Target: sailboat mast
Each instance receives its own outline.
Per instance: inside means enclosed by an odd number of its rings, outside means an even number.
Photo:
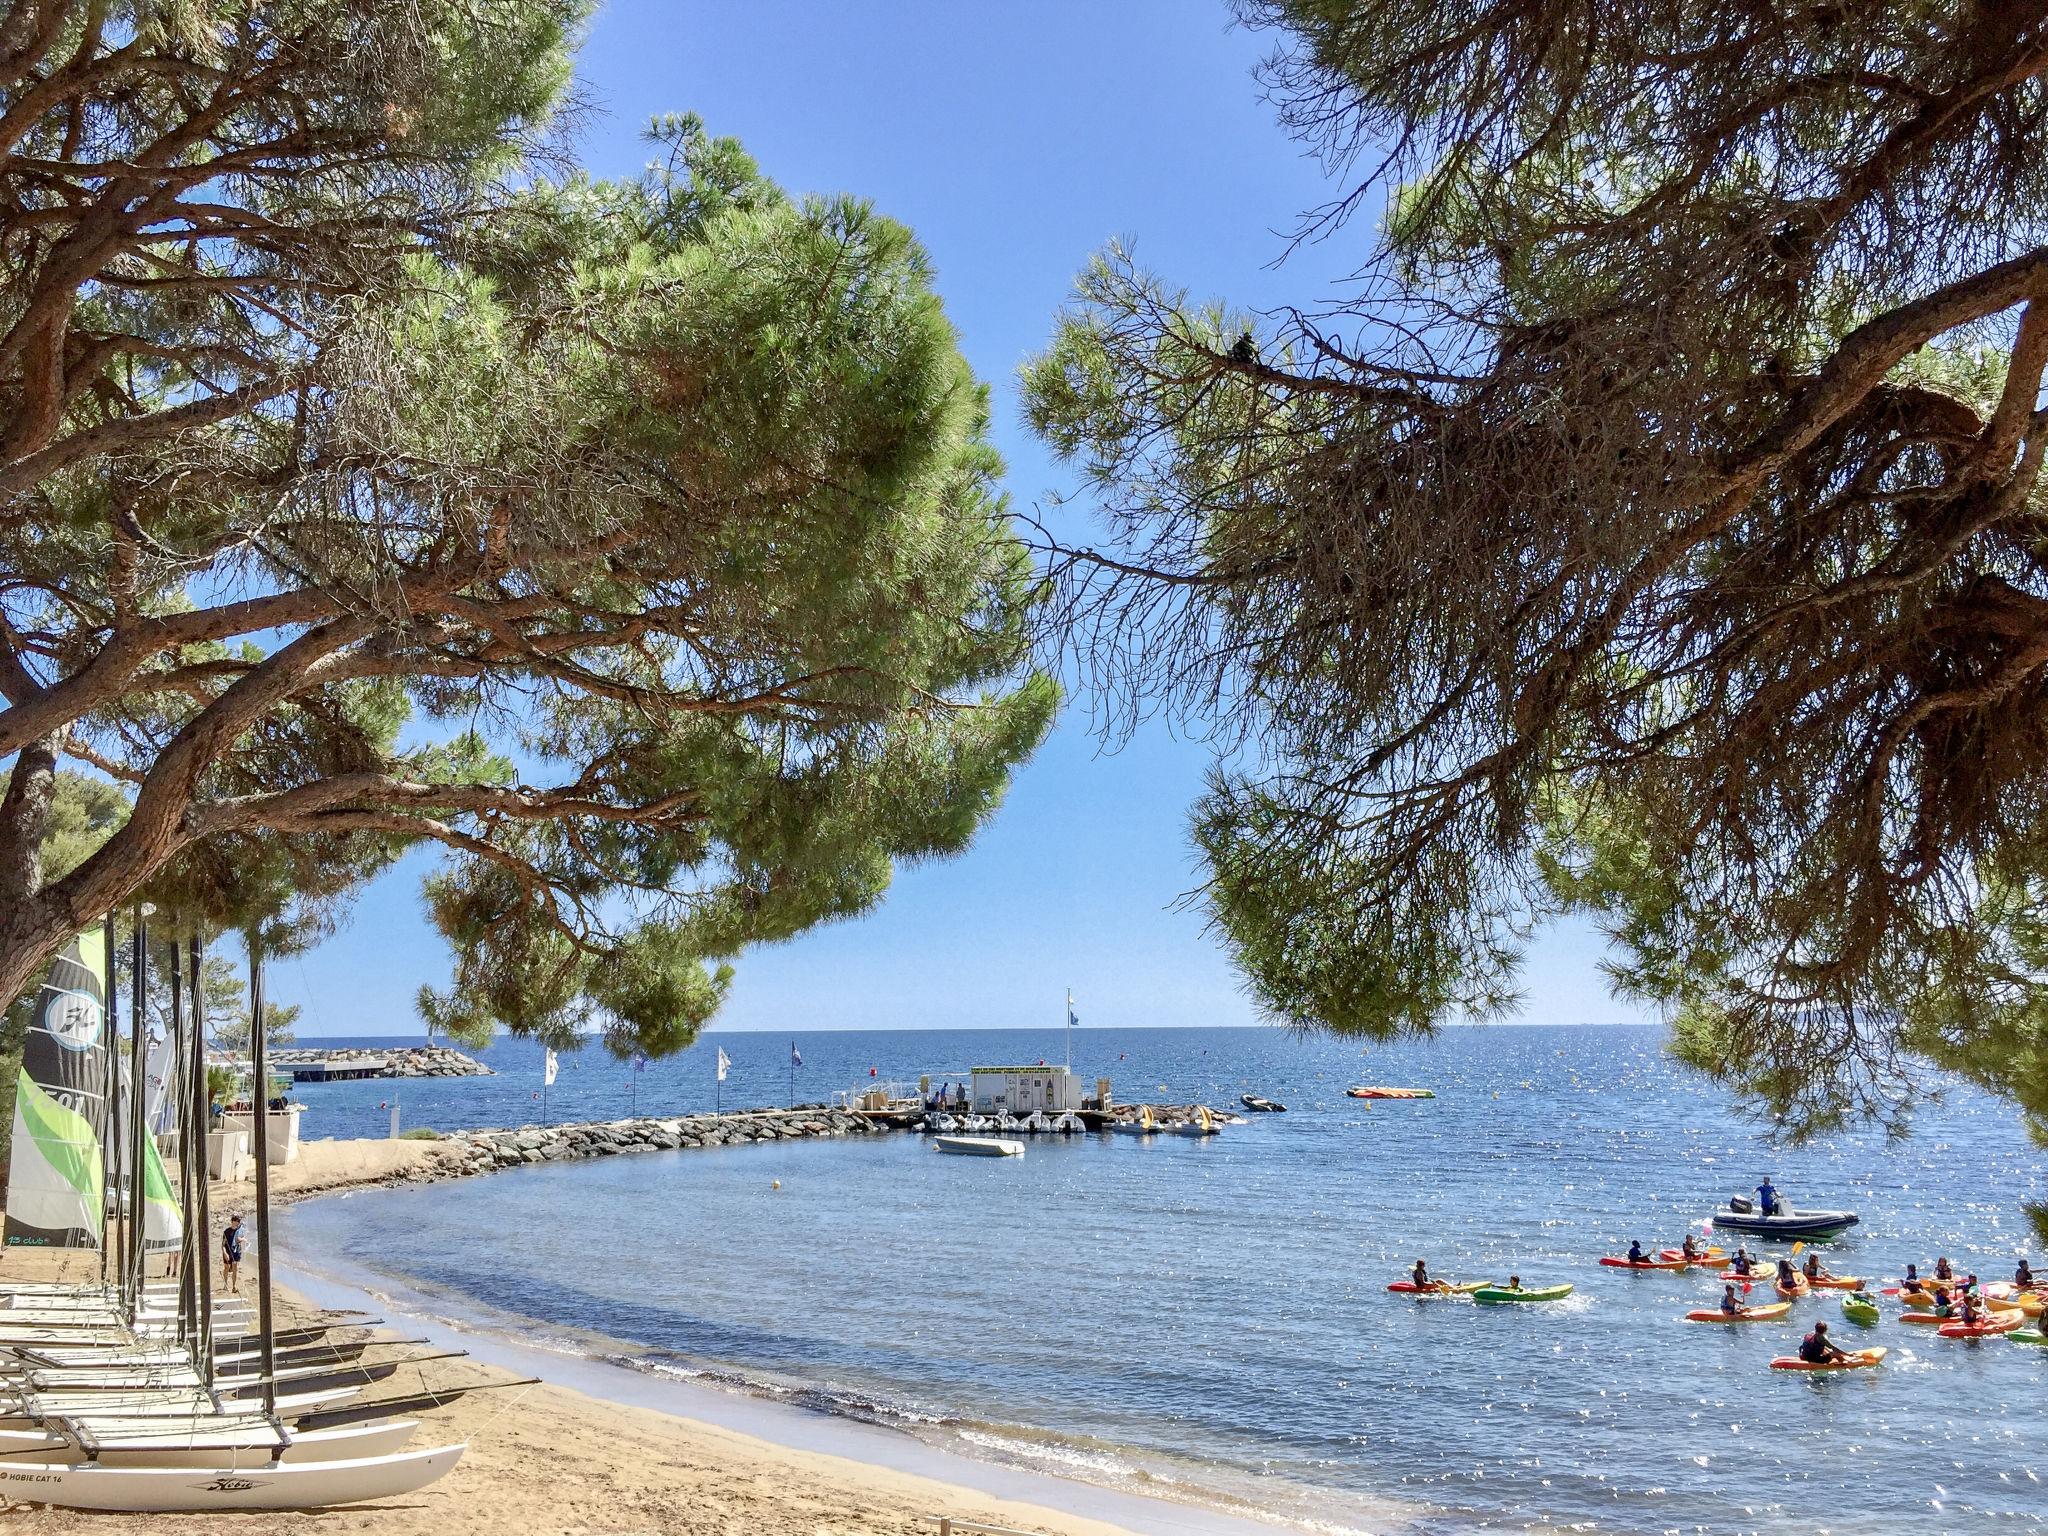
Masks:
[[[103,931],[104,965],[102,1051],[105,1070],[102,1082],[100,1119],[102,1134],[100,1273],[102,1290],[108,1285],[110,1250],[118,1242],[117,1231],[106,1201],[106,1169],[115,1169],[115,1184],[118,1191],[119,1146],[117,1013],[114,986],[116,947],[114,913],[108,912]],[[121,1273],[116,1265],[115,1278]]]
[[[188,1083],[190,1068],[190,1030],[185,1014],[181,947],[173,927],[170,948],[169,983],[169,1059],[165,1098],[169,1115],[178,1125],[178,1205],[183,1218],[178,1250],[179,1270],[178,1333],[189,1345],[197,1330],[196,1295],[193,1272],[192,1129]]]
[[[214,1378],[211,1342],[212,1292],[209,1264],[211,1235],[209,1201],[210,1098],[207,1087],[205,1053],[206,1033],[201,978],[201,942],[196,929],[188,941],[188,970],[193,1066],[190,1106],[194,1141],[194,1193],[188,1226],[193,1233],[193,1277],[196,1289],[195,1316],[196,1320],[195,1351],[202,1382],[210,1389]]]
[[[146,905],[135,910],[132,944],[130,1022],[130,1124],[126,1215],[129,1232],[129,1267],[132,1317],[141,1311],[147,1267],[142,1205],[145,1123],[145,1093],[144,1022],[146,1005]]]
[[[272,1308],[267,1050],[261,954],[258,938],[252,931],[248,940],[250,973],[252,1063],[254,1082],[252,1093],[257,1217],[258,1317],[264,1414],[276,1415],[275,1359]]]

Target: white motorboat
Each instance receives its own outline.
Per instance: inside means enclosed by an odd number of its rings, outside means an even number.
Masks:
[[[1022,1156],[1025,1150],[1023,1142],[1008,1138],[940,1135],[934,1138],[934,1145],[939,1152],[954,1155],[989,1157]]]
[[[1206,1107],[1198,1106],[1194,1118],[1166,1125],[1163,1129],[1169,1134],[1191,1137],[1205,1137],[1219,1134],[1220,1127],[1212,1113]]]

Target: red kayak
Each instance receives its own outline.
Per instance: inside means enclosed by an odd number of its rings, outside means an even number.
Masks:
[[[2007,1313],[1999,1313],[1975,1323],[1947,1322],[1936,1330],[1941,1337],[1966,1339],[2001,1335],[2016,1330],[2026,1321],[2023,1313],[2015,1311]]]
[[[1454,1283],[1437,1281],[1421,1287],[1411,1281],[1396,1281],[1385,1287],[1390,1292],[1403,1294],[1459,1296],[1468,1295],[1484,1286],[1487,1282],[1468,1282]]]
[[[1608,1267],[1645,1270],[1680,1270],[1690,1267],[1693,1262],[1681,1258],[1674,1260],[1652,1260],[1632,1261],[1624,1257],[1606,1256],[1598,1261],[1600,1265]]]

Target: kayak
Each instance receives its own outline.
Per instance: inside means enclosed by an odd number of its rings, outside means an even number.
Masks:
[[[1426,1295],[1469,1295],[1486,1286],[1488,1282],[1433,1282],[1427,1286],[1418,1286],[1412,1281],[1398,1281],[1388,1285],[1387,1290],[1394,1293]]]
[[[1790,1312],[1792,1304],[1788,1301],[1752,1307],[1741,1313],[1727,1314],[1717,1309],[1689,1311],[1685,1316],[1687,1321],[1729,1324],[1763,1322],[1781,1319]]]
[[[1992,1310],[2003,1312],[2016,1311],[2029,1318],[2042,1317],[2044,1310],[2044,1299],[2031,1293],[2021,1293],[2016,1296],[2003,1297],[1997,1296],[1987,1296],[1984,1303]]]
[[[1691,1266],[1708,1269],[1723,1269],[1733,1263],[1733,1256],[1718,1248],[1698,1250],[1692,1259],[1687,1261]],[[1659,1251],[1658,1258],[1665,1260],[1682,1260],[1684,1256],[1682,1249],[1667,1249]]]
[[[1572,1292],[1573,1286],[1567,1283],[1548,1286],[1515,1289],[1499,1286],[1482,1287],[1473,1293],[1474,1301],[1484,1303],[1507,1303],[1540,1302],[1562,1299]]]
[[[1625,1257],[1607,1256],[1599,1259],[1599,1264],[1606,1267],[1642,1270],[1657,1270],[1661,1271],[1680,1270],[1691,1267],[1692,1262],[1682,1258],[1632,1261]]]
[[[1347,1089],[1347,1096],[1360,1099],[1408,1100],[1434,1099],[1435,1095],[1433,1090],[1376,1086],[1355,1086]]]
[[[1859,1217],[1853,1212],[1824,1210],[1798,1211],[1787,1205],[1780,1205],[1776,1214],[1766,1216],[1758,1212],[1749,1200],[1737,1196],[1713,1214],[1712,1225],[1718,1231],[1734,1231],[1775,1239],[1826,1239],[1859,1223]]]
[[[1901,1314],[1899,1321],[1907,1324],[1929,1326],[1936,1326],[1946,1324],[1952,1320],[1952,1315],[1947,1313],[1916,1311],[1908,1311]]]
[[[2005,1335],[2010,1341],[2040,1346],[2048,1344],[2048,1334],[2039,1329],[2018,1329]]]
[[[1791,1287],[1787,1287],[1780,1283],[1773,1282],[1773,1288],[1781,1298],[1794,1299],[1807,1295],[1810,1288],[1802,1277]]]
[[[1880,1322],[1881,1312],[1876,1301],[1858,1293],[1842,1297],[1842,1310],[1846,1319],[1861,1326],[1872,1326]]]
[[[1994,1336],[2013,1332],[2019,1329],[2024,1320],[2023,1313],[2005,1313],[1983,1319],[1976,1323],[1948,1322],[1937,1328],[1940,1337],[1964,1339]]]
[[[1861,1290],[1862,1284],[1861,1278],[1828,1276],[1820,1278],[1805,1277],[1809,1284],[1818,1288],[1851,1291]]]
[[[1831,1372],[1877,1366],[1889,1352],[1884,1346],[1845,1353],[1845,1359],[1823,1363],[1810,1362],[1795,1356],[1774,1357],[1769,1363],[1771,1368],[1777,1370],[1813,1372]]]

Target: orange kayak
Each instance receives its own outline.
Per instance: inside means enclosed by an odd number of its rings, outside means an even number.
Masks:
[[[1355,1086],[1347,1089],[1347,1096],[1360,1099],[1395,1099],[1406,1100],[1433,1099],[1435,1095],[1433,1090],[1376,1086]]]
[[[1728,1314],[1717,1309],[1688,1311],[1686,1321],[1731,1324],[1774,1321],[1783,1318],[1791,1309],[1791,1302],[1786,1301],[1749,1308],[1742,1313]]]
[[[1641,1270],[1657,1270],[1661,1271],[1680,1270],[1690,1267],[1692,1262],[1682,1258],[1632,1261],[1625,1257],[1605,1256],[1598,1261],[1601,1266]]]
[[[1889,1352],[1882,1346],[1848,1353],[1843,1360],[1823,1363],[1810,1362],[1795,1356],[1775,1357],[1769,1363],[1771,1369],[1787,1371],[1828,1372],[1877,1366]]]
[[[1810,1285],[1826,1289],[1857,1290],[1862,1288],[1862,1281],[1855,1277],[1828,1276],[1823,1278],[1809,1280]]]

